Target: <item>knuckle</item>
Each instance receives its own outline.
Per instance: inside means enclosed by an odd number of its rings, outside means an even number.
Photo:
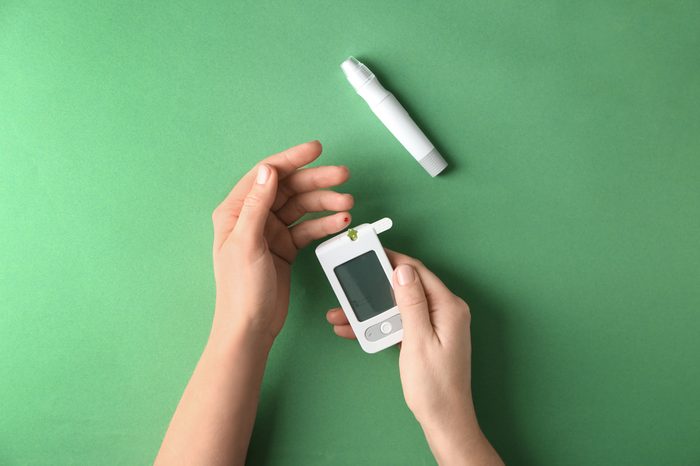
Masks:
[[[242,207],[243,203],[243,200],[239,199],[235,199],[230,205],[229,209],[231,213],[239,212]]]
[[[243,205],[243,207],[248,209],[253,208],[255,208],[261,204],[262,200],[258,195],[254,193],[249,193],[245,198]]]
[[[402,252],[394,251],[395,256],[396,255],[398,262],[402,263],[406,263],[410,264],[417,260],[417,259]]]
[[[306,210],[303,204],[298,200],[295,201],[290,204],[290,209],[295,218],[299,218],[303,216],[306,212]]]
[[[282,196],[285,199],[289,199],[293,198],[295,193],[294,192],[286,183],[280,183],[278,186],[278,194]]]
[[[457,296],[455,296],[455,302],[457,306],[461,309],[465,311],[468,311],[468,306],[466,302],[461,297]]]
[[[400,307],[409,308],[414,308],[424,306],[426,302],[425,298],[418,293],[414,291],[406,294],[400,298]]]
[[[413,267],[417,269],[421,268],[425,267],[424,266],[423,262],[417,259],[413,258],[411,258],[409,262]]]
[[[333,191],[322,191],[315,200],[314,203],[314,207],[325,210],[333,210],[334,202],[338,200],[342,200],[342,195],[338,194]]]
[[[464,300],[460,297],[456,297],[455,301],[457,310],[469,321],[471,320],[471,316],[470,309],[468,305],[465,300]]]
[[[399,307],[406,309],[411,309],[419,307],[423,303],[419,300],[415,299],[404,299],[399,305]]]

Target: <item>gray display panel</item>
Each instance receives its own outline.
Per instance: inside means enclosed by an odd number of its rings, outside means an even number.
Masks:
[[[375,316],[395,306],[391,285],[374,251],[369,251],[363,254],[335,267],[334,271],[339,282],[349,301],[358,320],[363,321]]]

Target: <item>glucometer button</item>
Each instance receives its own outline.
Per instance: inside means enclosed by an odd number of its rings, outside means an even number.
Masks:
[[[370,341],[374,341],[378,340],[380,336],[378,335],[377,328],[376,326],[372,326],[367,329],[365,333],[366,338]]]
[[[392,325],[390,322],[386,321],[380,325],[380,330],[384,335],[391,333],[392,329]]]

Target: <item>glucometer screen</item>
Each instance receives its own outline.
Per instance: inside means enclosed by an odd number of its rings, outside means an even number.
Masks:
[[[374,251],[369,251],[363,254],[335,267],[334,271],[349,301],[358,320],[363,321],[375,316],[395,306],[392,290],[386,275]]]

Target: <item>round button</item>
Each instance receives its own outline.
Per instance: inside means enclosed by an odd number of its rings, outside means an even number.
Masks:
[[[380,330],[384,335],[389,334],[392,330],[392,325],[390,322],[386,321],[380,325]]]

